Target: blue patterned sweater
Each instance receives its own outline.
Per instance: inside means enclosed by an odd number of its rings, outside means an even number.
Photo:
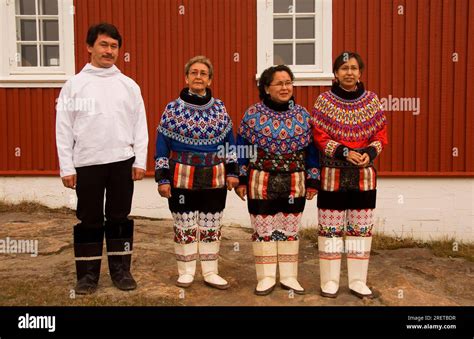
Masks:
[[[238,158],[240,172],[239,176],[240,184],[246,185],[248,181],[248,170],[254,168],[274,172],[285,172],[306,171],[306,186],[312,188],[318,188],[320,178],[319,165],[319,154],[312,140],[310,121],[311,117],[305,108],[294,103],[293,98],[287,104],[279,104],[267,99],[251,106],[247,110],[241,122],[237,137],[237,147],[253,145],[257,147],[257,159]]]
[[[185,88],[180,92],[180,97],[167,105],[162,115],[157,131],[155,159],[155,181],[159,184],[169,184],[172,176],[169,170],[169,160],[171,152],[189,153],[194,158],[209,158],[209,155],[217,157],[222,154],[221,158],[226,164],[226,175],[238,177],[238,168],[236,154],[230,151],[235,144],[235,140],[232,128],[232,121],[227,112],[224,104],[221,100],[213,98],[209,88],[205,97],[200,97],[189,93],[189,89]],[[206,165],[203,160],[202,166]]]

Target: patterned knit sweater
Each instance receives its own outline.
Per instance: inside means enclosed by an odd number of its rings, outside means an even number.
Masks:
[[[365,90],[363,84],[359,83],[355,92],[346,91],[336,84],[332,86],[331,90],[320,95],[317,99],[312,112],[313,137],[322,154],[322,166],[337,167],[347,167],[354,166],[345,160],[345,156],[349,150],[354,150],[360,153],[367,153],[370,157],[371,163],[378,156],[387,144],[386,118],[382,110],[378,97],[372,92]]]
[[[227,112],[224,104],[221,100],[213,98],[209,88],[205,97],[200,97],[190,93],[187,87],[180,92],[180,97],[167,105],[162,115],[157,131],[155,159],[155,181],[159,184],[169,184],[173,177],[174,173],[170,173],[170,161],[197,167],[211,167],[225,162],[225,175],[238,177],[238,166],[235,152],[231,152],[233,144],[235,148],[235,141],[232,128],[232,121]]]
[[[241,122],[237,138],[237,146],[257,146],[257,156],[253,159],[239,157],[240,177],[239,175],[240,184],[248,184],[248,170],[253,168],[270,172],[288,172],[307,171],[306,182],[307,187],[317,188],[319,177],[319,159],[317,150],[312,141],[309,113],[302,106],[294,104],[293,97],[287,104],[279,104],[267,99],[251,106],[247,109]]]

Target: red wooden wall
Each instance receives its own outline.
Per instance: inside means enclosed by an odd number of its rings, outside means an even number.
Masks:
[[[382,97],[419,97],[421,101],[420,114],[416,116],[409,112],[388,112],[390,146],[385,151],[378,162],[379,173],[388,176],[474,176],[473,127],[474,111],[474,44],[467,43],[474,40],[474,1],[463,0],[333,0],[333,57],[346,49],[359,51],[366,63],[363,80],[368,88]],[[183,65],[192,56],[203,53],[214,62],[215,76],[212,87],[215,96],[224,100],[236,126],[247,106],[258,100],[255,80],[256,66],[256,0],[75,0],[76,68],[78,72],[88,60],[84,39],[89,24],[107,20],[117,25],[124,39],[118,68],[136,80],[141,87],[147,110],[150,139],[148,170],[153,170],[154,137],[163,107],[177,96],[184,83]],[[0,175],[40,175],[57,174],[58,164],[55,147],[54,126],[55,119],[54,100],[60,89],[10,89],[0,88]],[[315,98],[328,87],[296,87],[295,91],[296,101],[311,110]],[[458,62],[452,63],[452,53],[458,53]],[[124,53],[129,53],[130,63],[123,60]],[[234,53],[239,53],[240,62],[234,62]],[[453,147],[457,147],[458,157],[453,157]],[[180,5],[184,6],[184,15],[180,15]],[[14,153],[18,146],[22,156]],[[402,5],[403,15],[398,14]]]

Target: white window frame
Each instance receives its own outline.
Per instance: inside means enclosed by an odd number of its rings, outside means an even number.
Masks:
[[[315,37],[317,41],[319,35],[322,40],[321,45],[316,41],[316,49],[315,53],[316,65],[288,65],[295,75],[295,86],[330,86],[334,77],[332,70],[332,0],[314,0],[316,13],[315,24]],[[267,68],[273,65],[273,17],[273,0],[257,0],[257,72],[256,79],[258,80],[262,72]]]
[[[60,67],[18,67],[16,62],[17,54],[15,4],[15,0],[0,0],[0,21],[3,27],[0,31],[0,46],[5,47],[0,50],[0,87],[26,88],[37,87],[45,88],[54,87],[62,87],[65,81],[75,74],[74,31],[74,9],[73,0],[62,0],[58,1],[58,6],[60,53]]]

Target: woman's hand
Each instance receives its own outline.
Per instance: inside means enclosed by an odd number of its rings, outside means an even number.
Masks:
[[[359,164],[360,167],[365,167],[369,164],[370,160],[370,156],[366,153],[364,153],[361,158],[361,162]]]
[[[169,184],[161,184],[163,185],[158,185],[158,186],[157,190],[161,197],[168,198],[172,197],[171,196],[171,185]]]
[[[245,197],[247,194],[247,186],[245,185],[241,185],[236,188],[235,189],[236,194],[240,197],[241,200],[245,201]]]
[[[227,176],[226,181],[227,188],[230,192],[233,188],[236,188],[239,184],[239,179],[235,177],[229,176]]]
[[[350,150],[347,156],[346,155],[346,160],[351,163],[357,166],[359,166],[362,161],[362,155],[359,153],[355,151]]]
[[[366,167],[370,162],[370,157],[367,153],[361,154],[355,151],[349,151],[349,153],[346,158],[347,161],[357,166],[362,167]]]

